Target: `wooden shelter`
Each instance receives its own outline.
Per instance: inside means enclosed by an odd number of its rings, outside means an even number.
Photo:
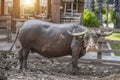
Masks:
[[[59,23],[69,21],[67,22],[71,22],[76,20],[80,22],[81,13],[83,13],[84,7],[84,0],[51,0],[51,18],[52,22]]]
[[[20,1],[22,0],[13,0],[13,9],[11,14],[9,15],[13,17],[11,18],[21,18],[21,8]],[[36,0],[35,7],[35,15],[38,15],[40,12],[40,3],[39,5],[40,1],[41,0]],[[5,0],[1,0],[0,6],[1,4],[0,8],[1,6],[1,11],[0,9],[1,13],[0,15],[3,15],[4,17],[5,13]],[[15,27],[16,21],[12,20],[12,31],[16,31],[16,28]]]
[[[66,22],[64,23],[69,22],[76,22],[80,23],[81,22],[82,24],[82,15],[84,8],[84,0],[62,0],[61,3],[61,8],[62,6],[61,11],[61,19],[60,17],[61,21],[62,22]]]
[[[66,15],[70,14],[70,17],[68,19],[75,19],[77,18],[73,16],[77,14],[77,16],[81,15],[78,13],[82,13],[84,8],[84,0],[47,0],[47,19],[50,19],[52,22],[57,23],[61,23],[61,22],[64,18],[64,20],[68,20],[67,19],[65,16],[68,16]],[[21,8],[20,1],[22,0],[13,0],[13,9],[11,14],[12,18],[21,18]],[[35,0],[35,5],[34,3],[35,7],[34,5],[35,9],[34,7],[35,13],[35,15],[39,15],[41,12],[41,3],[40,5],[41,0]],[[5,15],[5,4],[4,6],[5,0],[1,0],[1,15]],[[14,31],[16,30],[14,26],[16,23],[16,21],[12,21],[12,30]],[[80,20],[79,18],[78,20]]]

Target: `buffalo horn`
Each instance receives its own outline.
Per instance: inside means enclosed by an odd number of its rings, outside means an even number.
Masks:
[[[79,36],[83,35],[88,32],[88,29],[86,29],[82,32],[78,33],[72,33],[69,31],[67,31],[70,35],[75,36]]]
[[[100,36],[110,36],[113,32],[113,30],[109,32],[105,33],[105,32],[98,30],[100,31],[95,32]]]

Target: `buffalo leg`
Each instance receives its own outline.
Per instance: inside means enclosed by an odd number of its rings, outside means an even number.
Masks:
[[[24,51],[23,56],[23,68],[27,69],[27,61],[28,55],[30,50],[28,49],[24,49],[26,50],[22,50]]]
[[[20,69],[22,69],[23,63],[23,49],[20,49],[19,52],[19,59]]]
[[[73,72],[77,72],[78,70],[77,71],[78,68],[78,64],[77,66],[79,55],[79,49],[77,48],[73,48],[72,51],[72,62]]]

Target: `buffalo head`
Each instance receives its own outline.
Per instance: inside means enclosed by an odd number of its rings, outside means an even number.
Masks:
[[[111,35],[113,31],[112,30],[110,31],[104,32],[106,31],[100,30],[91,30],[83,26],[79,26],[72,31],[73,32],[68,31],[69,34],[75,37],[76,37],[76,39],[83,42],[83,45],[82,46],[86,48],[86,52],[97,52],[98,48],[98,40],[100,37],[101,36],[105,36],[103,37]]]

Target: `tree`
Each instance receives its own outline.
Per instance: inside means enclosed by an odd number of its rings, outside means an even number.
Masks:
[[[91,10],[94,11],[95,5],[95,0],[92,0],[91,3]]]
[[[102,7],[103,0],[97,0],[98,4],[98,11],[99,9],[98,18],[101,22],[101,26],[103,22],[102,17],[103,5]]]
[[[116,21],[117,19],[115,26],[115,28],[120,28],[120,0],[114,0],[115,5],[114,9],[115,7],[116,17],[117,18]]]

